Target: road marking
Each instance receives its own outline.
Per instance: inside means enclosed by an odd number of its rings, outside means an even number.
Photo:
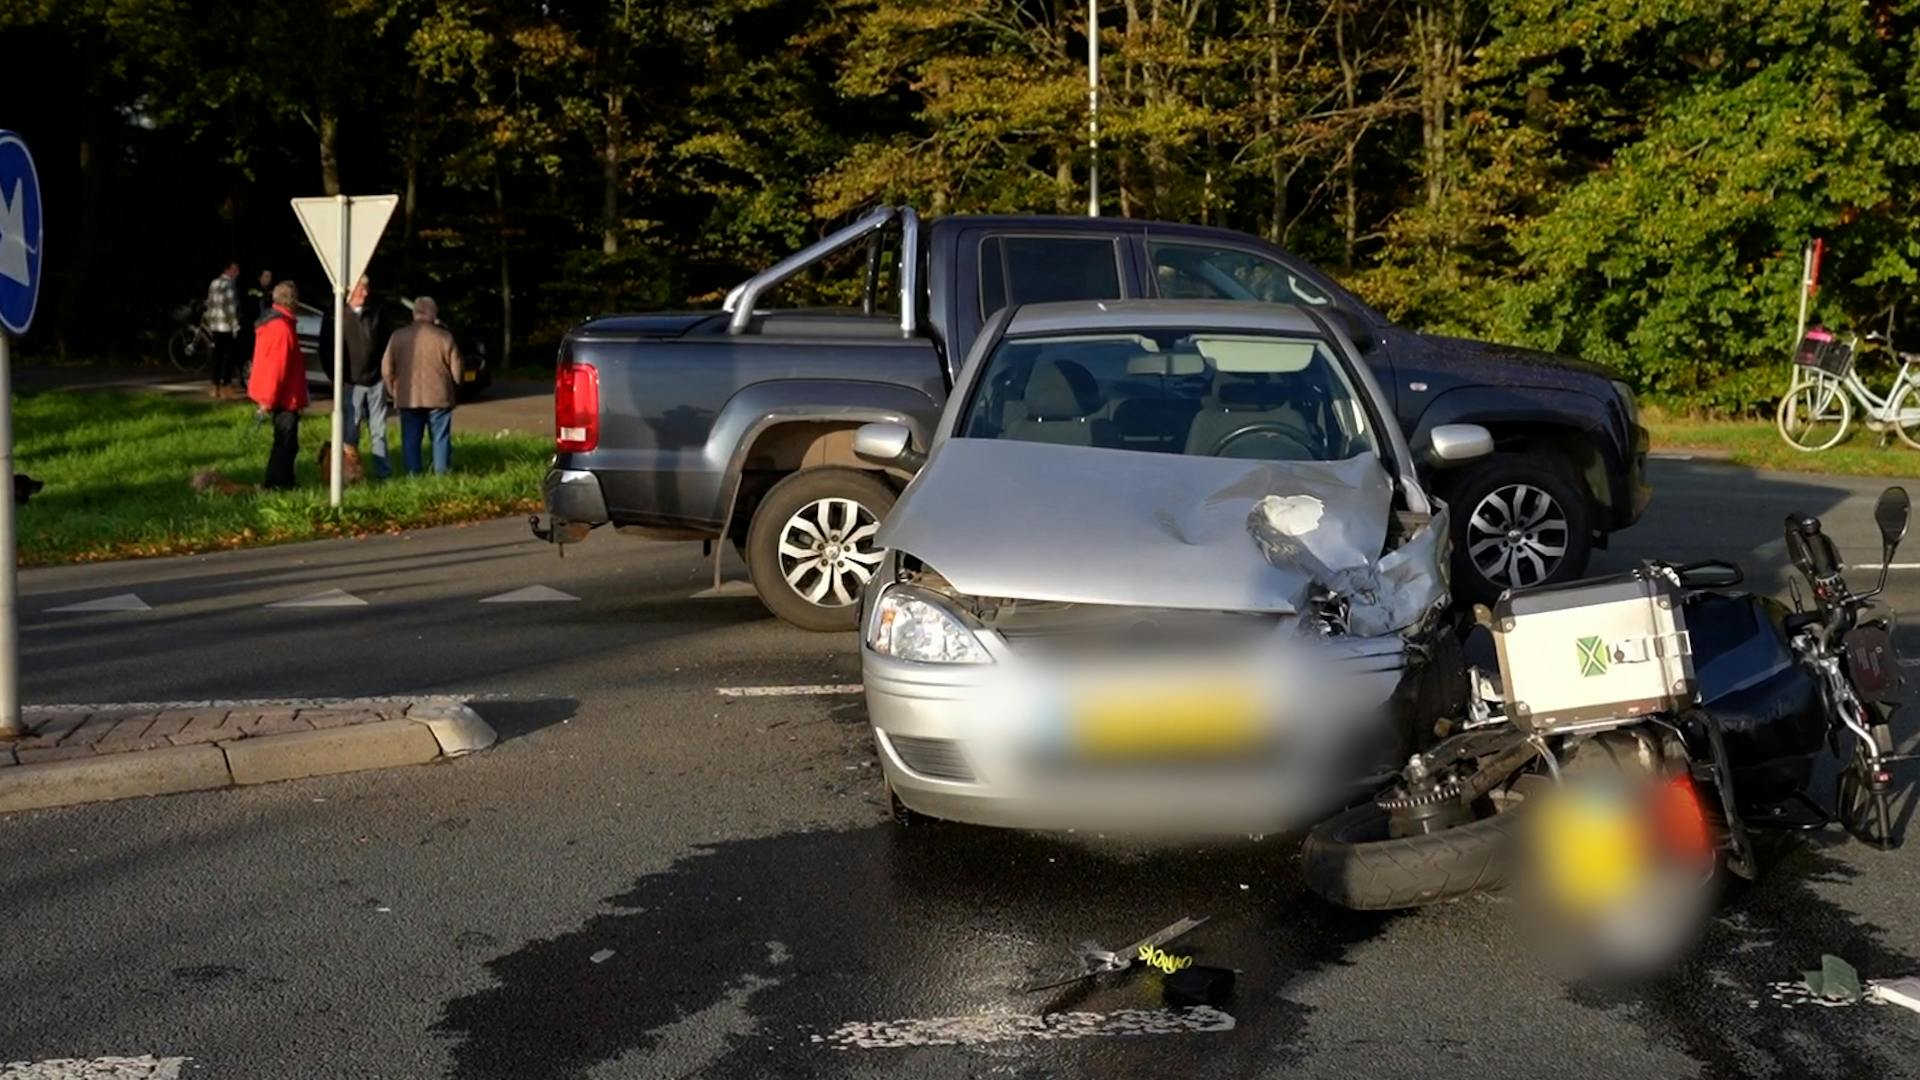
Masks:
[[[543,585],[533,585],[527,587],[481,599],[479,603],[523,603],[546,602],[565,602],[578,601],[580,597]]]
[[[20,1062],[0,1063],[0,1080],[177,1080],[187,1057],[156,1058],[149,1054],[136,1057],[103,1057],[91,1059],[53,1059],[37,1062]]]
[[[692,594],[691,599],[741,598],[753,597],[758,594],[750,582],[739,580],[730,580],[716,587],[711,587]]]
[[[848,1023],[825,1035],[814,1034],[810,1041],[843,1050],[938,1045],[966,1045],[1031,1040],[1060,1041],[1094,1037],[1223,1032],[1235,1029],[1233,1016],[1205,1005],[1175,1010],[1124,1009],[1110,1013],[1064,1012],[1041,1015],[992,1014]]]
[[[862,684],[815,684],[780,686],[717,687],[715,692],[724,697],[764,697],[848,695],[861,693],[864,689]]]
[[[128,611],[147,611],[152,609],[134,593],[126,593],[47,609],[47,613],[119,612]]]
[[[271,603],[265,606],[272,608],[339,607],[352,606],[366,606],[367,602],[343,590],[336,588],[292,599]]]

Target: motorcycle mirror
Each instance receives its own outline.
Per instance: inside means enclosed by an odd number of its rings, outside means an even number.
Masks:
[[[1889,559],[1907,531],[1910,514],[1910,499],[1905,489],[1898,486],[1890,486],[1883,491],[1876,503],[1875,516],[1881,535],[1885,551]]]

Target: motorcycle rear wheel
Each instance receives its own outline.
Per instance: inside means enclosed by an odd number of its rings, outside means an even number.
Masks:
[[[1305,882],[1311,891],[1334,904],[1357,910],[1388,910],[1416,907],[1492,889],[1505,883],[1511,870],[1520,822],[1519,812],[1501,813],[1438,832],[1397,838],[1389,836],[1389,812],[1371,801],[1348,810],[1316,826],[1305,839],[1301,854]]]

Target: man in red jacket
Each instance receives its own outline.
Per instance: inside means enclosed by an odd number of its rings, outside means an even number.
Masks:
[[[305,363],[297,340],[294,307],[298,298],[297,286],[290,280],[279,282],[272,290],[273,306],[269,316],[256,325],[253,363],[248,389],[251,400],[272,416],[273,436],[264,489],[285,489],[295,487],[295,464],[298,453],[298,427],[300,411],[308,404]]]

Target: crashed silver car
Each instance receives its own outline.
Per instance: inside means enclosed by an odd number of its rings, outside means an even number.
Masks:
[[[1031,305],[995,315],[966,361],[938,427],[924,442],[900,424],[869,424],[856,433],[856,453],[914,476],[876,538],[888,551],[862,595],[862,665],[867,705],[896,813],[1019,828],[1260,833],[1306,824],[1406,761],[1419,716],[1433,717],[1463,677],[1449,629],[1445,508],[1427,495],[1385,398],[1341,329],[1302,307],[1198,301],[1118,301]],[[1486,431],[1465,425],[1436,428],[1419,454],[1421,469],[1444,467],[1491,451]]]

